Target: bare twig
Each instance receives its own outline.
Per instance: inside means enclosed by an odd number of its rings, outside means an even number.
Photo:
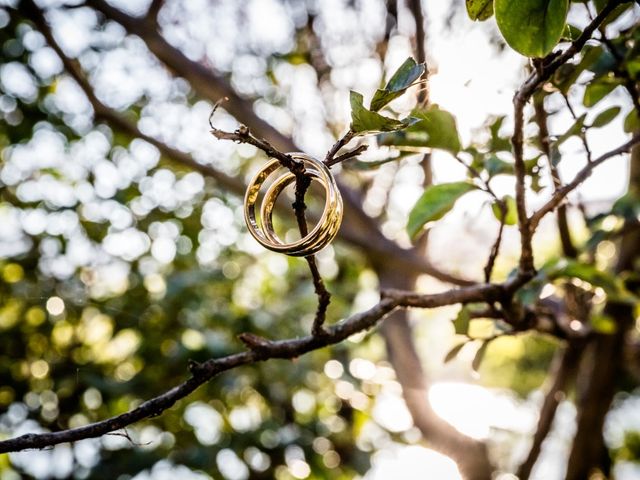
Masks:
[[[540,412],[537,426],[529,452],[526,459],[518,468],[517,477],[521,480],[528,480],[528,479],[541,451],[542,443],[550,431],[557,408],[567,391],[570,383],[575,375],[584,347],[584,341],[577,340],[570,343],[558,353],[551,368],[552,372],[548,378],[549,383]]]
[[[231,140],[238,143],[250,144],[263,151],[270,157],[278,159],[282,166],[289,169],[295,176],[295,199],[292,205],[301,236],[304,237],[308,234],[308,230],[305,213],[307,207],[304,199],[311,182],[311,177],[306,174],[304,164],[296,161],[289,155],[278,151],[264,139],[259,139],[252,135],[247,126],[242,126],[234,132],[228,132],[215,128],[211,122],[211,118],[215,112],[217,104],[210,115],[211,132],[217,139]],[[312,328],[313,335],[325,334],[322,326],[325,322],[327,310],[331,300],[331,296],[325,286],[318,269],[314,254],[305,257],[312,276],[315,292],[318,298],[318,304]]]
[[[349,129],[331,148],[328,152],[323,162],[328,165],[333,165],[337,162],[333,160],[339,150],[347,144],[354,138],[356,134],[353,130]]]
[[[158,22],[158,14],[160,10],[164,4],[164,0],[152,0],[147,12],[147,19],[157,26]]]
[[[338,156],[333,158],[329,161],[325,161],[328,167],[335,165],[344,161],[355,157],[359,155],[368,149],[368,145],[363,144],[350,151]]]
[[[548,164],[555,192],[563,185],[557,168],[553,161],[549,135],[547,124],[547,113],[544,106],[544,97],[534,97],[535,118],[539,129],[539,137],[543,152],[547,158]],[[577,255],[577,251],[573,243],[568,223],[566,204],[561,204],[557,210],[557,221],[559,234],[563,252],[566,257],[574,259]]]
[[[415,47],[417,63],[426,63],[426,37],[424,17],[421,0],[409,0],[407,5],[411,12],[414,18],[416,28],[415,43]],[[428,83],[424,82],[425,87],[420,89],[418,92],[418,105],[426,105],[429,101],[429,94]]]
[[[594,168],[611,158],[629,152],[634,145],[640,143],[640,134],[637,134],[624,144],[619,147],[604,154],[586,165],[582,168],[570,183],[564,185],[555,191],[550,199],[541,207],[537,211],[533,213],[529,220],[529,228],[534,232],[541,219],[547,214],[555,209],[566,197],[572,191],[590,176]]]
[[[497,204],[500,210],[501,218],[498,233],[495,241],[491,249],[490,254],[484,269],[485,282],[488,283],[490,282],[495,263],[499,253],[503,235],[507,213],[507,206],[503,200],[497,200]]]
[[[280,162],[283,167],[288,168],[293,174],[304,173],[304,165],[300,162],[296,162],[289,154],[283,153],[278,150],[265,140],[257,137],[253,135],[247,126],[243,125],[233,132],[229,132],[218,129],[214,127],[211,120],[217,108],[219,103],[216,103],[210,115],[209,119],[212,135],[221,140],[230,140],[239,143],[243,143],[251,145],[263,151],[268,157],[276,159]]]
[[[587,156],[587,161],[590,163],[592,160],[592,153],[590,148],[588,142],[585,132],[581,130],[578,136],[580,138]],[[574,121],[578,121],[578,117],[567,95],[560,91],[562,98],[563,98],[568,109]]]

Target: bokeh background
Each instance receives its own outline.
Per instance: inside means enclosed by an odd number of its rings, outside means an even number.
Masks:
[[[237,334],[248,331],[275,339],[308,333],[317,303],[305,262],[263,250],[245,231],[240,197],[196,169],[177,164],[161,149],[119,128],[94,107],[42,33],[16,10],[16,0],[1,0],[0,17],[0,437],[81,425],[126,411],[186,378],[188,359],[199,361],[242,350]],[[138,423],[119,433],[46,450],[0,455],[0,478],[155,479],[320,479],[459,478],[455,462],[425,445],[412,421],[380,336],[374,332],[291,361],[271,361],[223,374],[159,417]],[[383,1],[221,0],[165,0],[154,25],[146,23],[149,1],[114,1],[108,4],[154,29],[191,60],[223,77],[262,119],[307,152],[321,158],[350,123],[349,89],[370,95],[415,49],[416,22],[403,1],[391,17]],[[80,68],[101,103],[137,126],[140,132],[245,184],[266,158],[253,147],[215,140],[209,133],[208,118],[213,106],[176,72],[168,70],[133,31],[78,2],[38,1],[59,48]],[[430,381],[429,400],[438,415],[469,436],[488,440],[492,457],[503,471],[512,471],[526,454],[542,398],[541,388],[558,343],[536,333],[501,338],[493,342],[478,373],[469,366],[479,344],[469,343],[452,363],[442,360],[456,340],[452,322],[459,307],[411,312],[416,346]],[[463,2],[424,2],[430,101],[454,113],[464,145],[485,140],[490,133],[487,125],[506,114],[501,133],[508,136],[512,94],[525,75],[526,59],[503,45],[494,22],[474,23],[467,18]],[[384,234],[407,247],[406,216],[422,191],[423,171],[418,154],[370,171],[345,164],[334,169],[343,180],[363,192],[365,212],[380,219]],[[429,257],[444,269],[471,278],[479,277],[497,228],[489,204],[472,193],[430,233]],[[335,322],[378,301],[378,277],[359,251],[339,240],[318,254],[319,269],[333,295],[328,321]],[[640,397],[632,391],[617,398],[606,424],[608,446],[621,452],[614,471],[620,480],[640,478]],[[575,407],[569,398],[563,402],[533,478],[560,479],[575,426]],[[603,166],[575,194],[592,213],[606,208],[626,190],[626,163],[621,158]],[[444,152],[432,153],[434,182],[463,179],[466,170]],[[625,141],[620,119],[590,134],[595,155]],[[517,258],[517,228],[508,226],[495,278],[505,278]],[[583,165],[577,138],[563,144],[562,174],[568,178]],[[543,259],[559,249],[555,233],[544,225],[536,238],[537,255]],[[213,120],[217,127],[232,130],[239,124],[221,105]],[[412,91],[392,105],[399,112],[410,110],[418,92]],[[499,195],[513,192],[513,179],[504,176],[493,183]],[[572,121],[568,115],[553,116],[552,131],[563,132]],[[384,147],[370,149],[361,160],[380,160],[390,154]],[[426,275],[417,282],[424,292],[444,287]],[[638,21],[638,7],[618,20],[620,28]],[[492,322],[474,322],[477,336],[494,328]],[[601,106],[630,103],[614,92]],[[540,205],[550,192],[531,193],[532,205]],[[576,219],[571,219],[579,237],[588,234]],[[293,217],[281,219],[282,228],[293,228]],[[571,20],[584,25],[586,14]]]

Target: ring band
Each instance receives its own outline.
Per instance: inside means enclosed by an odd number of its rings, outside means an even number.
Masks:
[[[304,163],[306,174],[323,186],[325,193],[325,202],[322,214],[317,224],[309,233],[299,240],[289,243],[283,242],[274,231],[272,219],[273,210],[277,199],[287,186],[295,181],[295,175],[290,172],[283,174],[276,179],[267,190],[262,201],[260,212],[260,224],[256,217],[256,206],[261,188],[270,175],[282,167],[280,162],[274,159],[265,164],[257,173],[250,182],[245,195],[244,204],[244,216],[249,231],[254,238],[267,249],[292,256],[310,256],[323,248],[335,238],[341,224],[343,209],[342,199],[332,174],[324,163],[303,153],[292,153],[291,157]]]

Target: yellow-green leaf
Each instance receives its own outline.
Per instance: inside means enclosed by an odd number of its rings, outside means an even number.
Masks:
[[[352,123],[351,128],[356,134],[363,135],[373,133],[387,132],[401,129],[406,127],[406,124],[398,120],[386,117],[366,109],[363,105],[363,96],[357,92],[351,91],[350,95]]]
[[[517,222],[517,209],[515,199],[511,196],[507,195],[502,198],[502,201],[506,208],[506,211],[504,217],[504,221],[505,225],[515,225]],[[492,205],[492,210],[495,216],[499,221],[503,221],[503,213],[501,208],[498,202],[494,202]]]
[[[468,15],[471,20],[478,21],[482,21],[486,20],[492,16],[494,11],[493,8],[493,0],[466,0],[466,7]]]

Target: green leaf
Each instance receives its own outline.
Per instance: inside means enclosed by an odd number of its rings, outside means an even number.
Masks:
[[[363,96],[357,92],[351,91],[350,95],[352,123],[351,128],[357,135],[364,135],[372,133],[386,132],[398,130],[406,127],[406,124],[398,120],[386,117],[374,112],[367,110],[363,105]]]
[[[608,124],[615,119],[620,112],[622,108],[615,106],[607,109],[599,113],[596,117],[591,123],[591,127],[595,127],[597,128],[602,127]]]
[[[465,341],[465,342],[460,343],[452,348],[446,355],[444,358],[444,363],[447,363],[456,358],[462,349],[468,342],[469,341]]]
[[[487,158],[484,163],[485,168],[490,177],[501,174],[514,174],[514,164],[510,162],[505,161],[494,155]]]
[[[609,335],[614,334],[617,330],[617,324],[615,320],[610,316],[605,314],[593,314],[590,319],[590,323],[593,330],[599,333]]]
[[[489,19],[493,14],[493,0],[466,0],[466,7],[468,15],[471,20],[478,21],[483,21]]]
[[[428,187],[416,203],[410,213],[407,226],[407,231],[412,240],[421,231],[424,225],[430,222],[435,221],[441,218],[452,209],[458,199],[466,193],[477,188],[472,183],[466,182],[455,182],[435,185]]]
[[[505,225],[513,225],[517,224],[517,209],[515,199],[511,196],[507,195],[502,198],[502,200],[506,207],[506,214],[504,220]],[[492,210],[496,218],[501,222],[503,216],[501,208],[498,202],[494,202],[492,205]]]
[[[607,294],[616,296],[621,292],[622,288],[617,278],[611,273],[600,270],[595,265],[580,262],[575,260],[570,260],[562,259],[549,269],[548,274],[549,278],[553,279],[560,278],[577,278],[596,286],[603,288]]]
[[[637,132],[640,128],[640,114],[634,109],[629,112],[624,121],[624,132],[629,133]]]
[[[490,342],[490,340],[486,340],[488,341],[484,341],[476,353],[472,362],[472,369],[477,372],[486,353],[487,348]]]
[[[418,151],[425,148],[437,148],[449,151],[454,154],[460,152],[461,146],[458,134],[455,119],[452,114],[433,105],[428,110],[414,110],[410,116],[415,122],[402,131],[389,135],[381,135],[378,140],[380,145],[394,146],[402,150],[409,150]]]
[[[587,107],[592,107],[610,93],[617,87],[620,85],[620,80],[607,77],[605,77],[591,83],[586,86],[583,99],[583,104]]]
[[[394,99],[400,96],[420,78],[426,71],[425,63],[417,64],[413,58],[409,57],[397,70],[390,79],[384,89],[378,89],[375,93],[371,102],[370,110],[375,112],[379,110]]]
[[[344,163],[345,167],[350,169],[357,170],[373,170],[387,163],[398,161],[413,154],[410,152],[400,152],[397,156],[386,158],[381,160],[371,161],[362,161],[354,159],[349,159]]]
[[[469,310],[466,306],[461,308],[453,322],[456,334],[467,335],[471,318]]]
[[[573,124],[565,133],[558,137],[554,145],[557,148],[568,139],[572,136],[579,135],[582,131],[584,127],[584,123],[586,118],[586,113],[578,117]]]
[[[495,0],[494,5],[497,24],[507,43],[515,50],[528,57],[543,57],[552,51],[562,36],[568,11],[569,0]]]
[[[562,34],[562,39],[566,41],[573,41],[579,38],[579,37],[582,33],[582,31],[578,28],[572,25],[568,24],[566,24]]]

